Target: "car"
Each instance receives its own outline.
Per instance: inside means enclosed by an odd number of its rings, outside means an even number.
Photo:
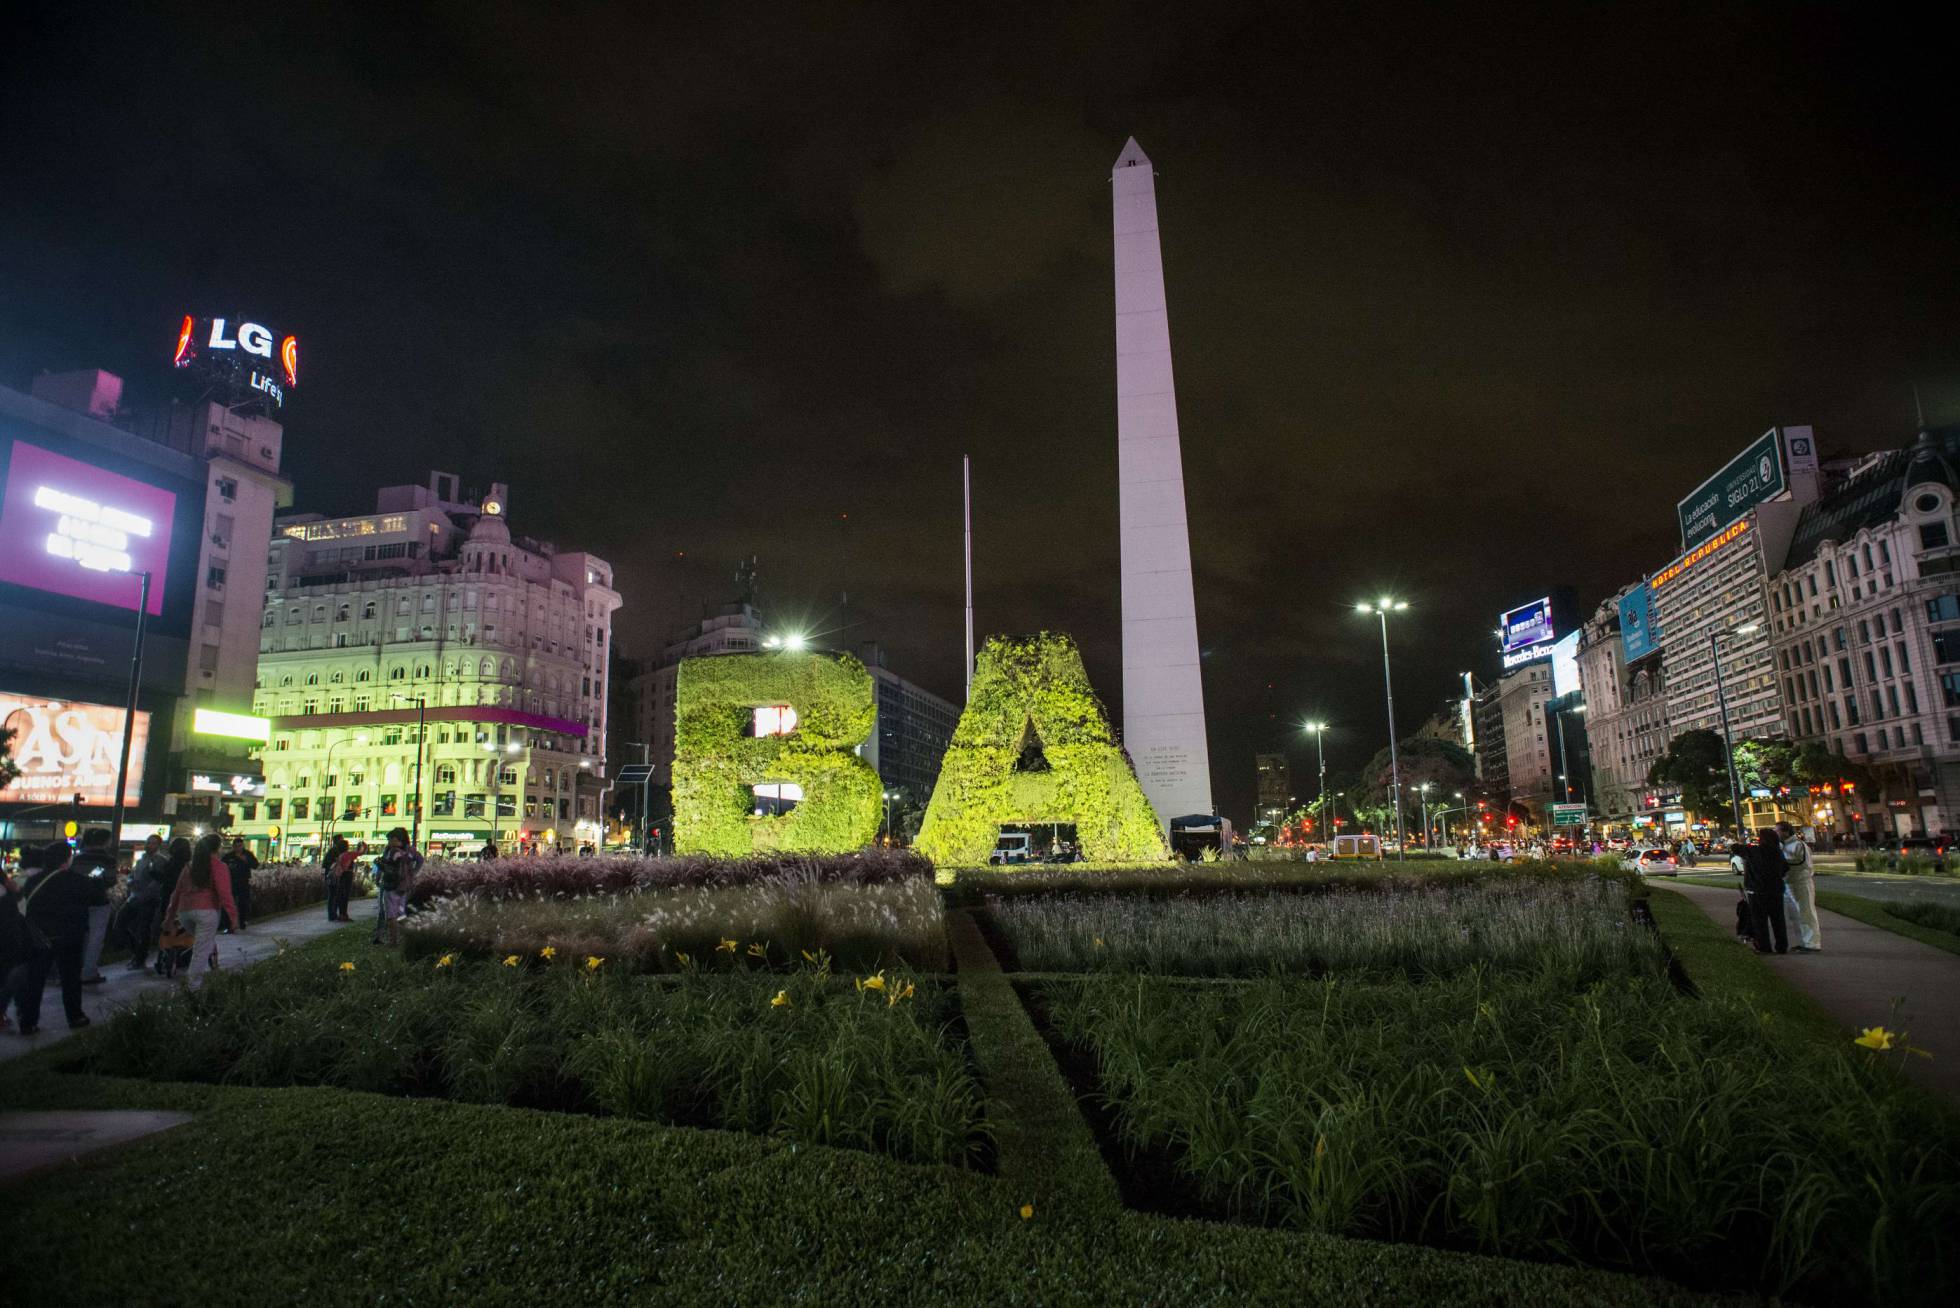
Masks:
[[[1649,847],[1626,851],[1623,855],[1623,863],[1629,870],[1648,875],[1678,875],[1679,863],[1675,855],[1665,848]]]

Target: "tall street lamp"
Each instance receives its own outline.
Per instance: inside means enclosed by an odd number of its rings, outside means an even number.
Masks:
[[[1303,723],[1303,729],[1315,736],[1318,756],[1318,783],[1317,808],[1320,813],[1322,842],[1331,850],[1331,828],[1328,824],[1326,774],[1324,747],[1324,733],[1329,726],[1325,721],[1314,720]]]
[[[1427,791],[1432,788],[1432,783],[1424,782],[1417,786],[1422,816],[1422,826],[1425,848],[1429,845],[1430,840],[1429,823],[1429,813],[1427,809]]]
[[[1711,659],[1713,663],[1732,804],[1732,817],[1738,835],[1746,838],[1740,801],[1739,775],[1734,760],[1734,746],[1721,665],[1719,639],[1724,633],[1719,628],[1710,632]],[[1752,622],[1735,627],[1729,635],[1747,635],[1757,630],[1759,624]]]
[[[411,848],[419,849],[419,822],[422,804],[423,763],[426,741],[426,697],[393,693],[391,699],[414,704],[417,709],[417,750],[414,777],[415,793],[412,812]]]
[[[1389,654],[1387,617],[1390,612],[1401,612],[1407,609],[1407,602],[1383,595],[1378,601],[1361,603],[1356,606],[1358,613],[1377,615],[1380,621],[1384,667],[1384,677],[1391,762],[1391,798],[1395,813],[1398,850],[1398,860],[1405,860],[1406,854],[1402,815],[1400,804],[1399,767]]]

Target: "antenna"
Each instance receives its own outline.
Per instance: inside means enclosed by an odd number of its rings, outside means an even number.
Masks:
[[[970,701],[974,664],[974,622],[972,564],[972,534],[970,456],[962,455],[964,531],[965,627],[965,679],[966,699]]]

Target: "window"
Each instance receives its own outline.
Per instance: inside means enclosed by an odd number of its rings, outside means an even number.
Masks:
[[[485,816],[486,806],[486,796],[480,792],[464,795],[464,817],[480,819]]]
[[[1879,651],[1883,675],[1888,678],[1894,676],[1890,647],[1882,647]]]
[[[227,477],[220,477],[215,480],[214,485],[220,498],[227,502],[232,502],[236,499],[238,484],[235,479]]]
[[[221,588],[225,585],[227,572],[225,567],[213,564],[207,567],[206,585],[210,587]]]
[[[803,797],[803,790],[799,783],[774,781],[756,784],[753,788],[756,816],[774,816],[790,812]]]
[[[501,818],[514,818],[517,814],[517,796],[507,793],[499,793],[496,798],[496,817]]]
[[[453,789],[437,791],[433,798],[432,815],[438,817],[450,817],[454,815],[456,799],[456,793]]]
[[[381,815],[385,817],[398,816],[398,800],[395,794],[382,794],[379,798],[379,806]]]
[[[1956,663],[1960,663],[1960,628],[1933,632],[1931,638],[1936,662],[1942,665]]]
[[[268,799],[266,802],[267,820],[272,821],[280,820],[282,813],[283,799]]]
[[[1960,673],[1943,673],[1940,678],[1945,708],[1960,708]]]
[[[309,816],[309,801],[307,797],[302,796],[292,799],[292,817],[294,821],[306,820]]]
[[[1960,621],[1960,595],[1949,594],[1934,597],[1927,600],[1925,604],[1928,620],[1932,622]]]
[[[437,785],[453,785],[456,781],[456,768],[451,764],[443,764],[436,768],[435,780]]]
[[[786,705],[760,706],[754,709],[750,734],[757,738],[788,735],[794,732],[798,724],[798,714],[794,708]]]

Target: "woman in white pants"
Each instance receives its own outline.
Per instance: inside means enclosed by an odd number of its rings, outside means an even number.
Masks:
[[[216,834],[208,834],[198,842],[189,863],[178,880],[165,914],[166,921],[189,929],[195,935],[188,977],[196,977],[200,986],[215,954],[217,931],[221,912],[228,913],[237,926],[234,934],[243,934],[244,928],[233,901],[228,868],[217,855],[222,843]]]

